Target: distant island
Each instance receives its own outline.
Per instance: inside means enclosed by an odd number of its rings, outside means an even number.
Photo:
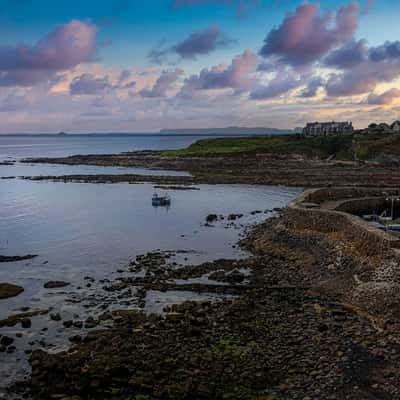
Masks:
[[[286,134],[293,133],[293,130],[289,129],[283,129],[263,127],[243,127],[231,126],[233,127],[217,128],[201,128],[167,129],[162,129],[158,132],[161,134],[175,134],[198,135],[216,135],[223,134],[221,135],[232,134],[260,135],[282,134]]]

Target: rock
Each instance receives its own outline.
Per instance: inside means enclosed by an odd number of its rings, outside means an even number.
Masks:
[[[28,318],[23,318],[21,321],[21,326],[26,329],[31,327],[31,320]]]
[[[208,279],[213,280],[220,281],[225,280],[226,276],[226,275],[225,271],[221,270],[219,270],[212,273],[208,276]]]
[[[239,270],[236,269],[227,275],[227,281],[234,283],[239,283],[243,282],[245,278],[244,274],[239,271]]]
[[[6,336],[2,336],[0,340],[0,343],[1,345],[6,347],[11,345],[14,341],[14,339],[10,337]]]
[[[79,335],[75,335],[71,337],[70,336],[69,341],[72,343],[76,344],[81,342],[82,341],[82,337]]]
[[[59,281],[49,281],[44,284],[44,288],[48,289],[59,288],[65,287],[71,284],[69,282]]]
[[[63,322],[63,326],[66,328],[71,328],[73,324],[73,321],[71,320],[67,320]]]
[[[32,255],[28,254],[30,255],[18,256],[4,256],[0,255],[0,262],[13,262],[27,260],[37,257],[37,255]]]
[[[73,324],[74,327],[80,329],[83,327],[83,322],[79,320],[78,321],[74,321]]]
[[[21,287],[13,284],[5,283],[0,283],[0,299],[4,299],[14,297],[18,295],[24,291],[25,290]]]
[[[58,313],[52,313],[51,315],[50,313],[50,318],[54,321],[61,321],[62,319],[61,315]]]
[[[88,317],[85,322],[85,328],[89,329],[92,328],[96,327],[98,325],[98,321],[97,321],[92,317]]]
[[[227,219],[231,221],[238,219],[244,216],[242,215],[244,214],[230,214]]]
[[[218,217],[216,214],[209,214],[206,218],[206,222],[209,223],[211,223],[217,221]]]

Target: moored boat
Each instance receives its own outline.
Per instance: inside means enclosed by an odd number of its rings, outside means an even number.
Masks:
[[[159,206],[169,206],[171,203],[171,197],[170,199],[169,195],[159,195],[156,193],[155,192],[152,198],[152,205],[156,207]]]

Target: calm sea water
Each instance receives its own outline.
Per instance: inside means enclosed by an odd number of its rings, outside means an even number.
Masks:
[[[153,150],[176,149],[184,147],[200,139],[205,138],[204,136],[182,135],[177,135],[173,136],[146,134],[138,135],[68,135],[64,136],[52,135],[10,136],[4,135],[0,135],[0,160],[8,158],[14,159],[18,159],[30,157],[59,157],[78,154],[105,154],[141,150]]]
[[[36,182],[17,179],[0,180],[0,254],[11,255],[38,254],[38,258],[28,261],[0,264],[0,282],[18,283],[26,290],[15,298],[0,300],[0,320],[26,307],[33,309],[51,309],[61,313],[64,319],[78,315],[82,319],[94,310],[81,300],[75,303],[71,299],[92,299],[99,295],[102,285],[85,286],[84,277],[90,276],[96,279],[116,279],[118,269],[123,269],[135,255],[155,250],[191,250],[188,262],[195,263],[213,259],[241,257],[245,253],[233,246],[238,240],[243,228],[273,215],[269,210],[284,206],[299,193],[299,189],[292,188],[238,185],[199,185],[200,191],[171,191],[172,203],[169,209],[151,207],[151,197],[154,190],[152,184],[101,184]],[[61,156],[80,153],[110,153],[142,149],[163,149],[185,147],[197,137],[154,137],[146,137],[54,138],[0,137],[0,154],[2,159],[18,159],[37,156]],[[10,383],[27,371],[28,365],[23,351],[31,341],[44,340],[52,345],[47,350],[58,350],[68,342],[65,331],[55,322],[46,317],[32,319],[32,329],[24,330],[18,326],[0,331],[15,337],[18,352],[11,354],[0,353],[0,382]],[[102,167],[35,165],[22,165],[18,163],[11,166],[0,166],[0,176],[76,173],[119,173],[127,169]],[[164,304],[199,298],[210,298],[210,296],[181,292],[150,292],[147,297],[146,311],[160,311]],[[245,213],[236,229],[228,228],[224,222],[217,222],[214,227],[204,227],[205,217],[211,213],[222,214]],[[48,291],[42,286],[48,280],[62,280],[72,283],[67,289]],[[123,307],[116,298],[107,300],[110,309]],[[145,170],[129,169],[136,173],[150,173]],[[252,210],[262,210],[261,214],[251,215]],[[21,339],[14,335],[19,332],[24,333]]]
[[[79,154],[109,154],[142,150],[160,150],[184,148],[205,136],[180,135],[175,136],[154,135],[145,135],[69,135],[65,136],[49,135],[11,136],[0,135],[0,161],[17,161],[13,166],[0,166],[0,177],[9,176],[38,175],[94,174],[119,174],[123,173],[169,175],[188,175],[184,173],[177,173],[173,171],[150,171],[139,168],[106,167],[86,166],[44,165],[33,164],[29,165],[18,162],[22,159],[40,157],[61,157]]]

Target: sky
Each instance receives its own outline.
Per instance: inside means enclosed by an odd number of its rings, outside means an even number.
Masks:
[[[227,127],[232,126],[291,128],[303,126],[307,121],[350,120],[358,129],[372,122],[391,122],[400,116],[400,2],[396,0],[321,1],[287,0],[64,0],[0,0],[0,133],[154,132],[161,129]]]

